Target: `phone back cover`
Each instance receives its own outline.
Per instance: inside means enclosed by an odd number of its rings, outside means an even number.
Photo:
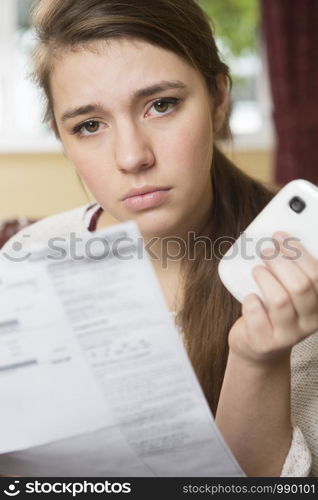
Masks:
[[[261,291],[252,275],[252,269],[257,265],[265,265],[260,257],[261,251],[266,248],[270,247],[274,248],[273,233],[280,230],[289,233],[293,238],[297,238],[300,242],[314,257],[318,258],[318,188],[313,184],[305,180],[297,179],[285,185],[257,216],[225,254],[221,260],[218,267],[219,276],[224,284],[237,300],[243,302],[245,296],[251,293],[255,293],[266,303]],[[295,196],[302,198],[307,205],[301,213],[294,212],[289,205],[289,201]],[[289,247],[294,247],[292,238],[289,243]]]

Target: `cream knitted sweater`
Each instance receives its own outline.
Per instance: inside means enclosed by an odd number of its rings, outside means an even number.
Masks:
[[[318,348],[318,332],[293,347],[291,362],[292,370],[292,406],[293,434],[291,445],[281,473],[282,477],[291,476],[295,477],[308,476],[318,476]],[[11,238],[2,248],[2,252],[19,258],[19,252],[23,253],[28,246],[38,243],[47,244],[48,238],[63,237],[69,237],[70,233],[86,235],[91,234],[88,229],[90,219],[96,210],[96,206],[89,209],[89,205],[84,205],[71,210],[47,217],[25,228]],[[21,245],[14,245],[17,241]]]

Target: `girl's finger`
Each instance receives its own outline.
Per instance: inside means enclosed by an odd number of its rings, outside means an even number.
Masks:
[[[298,238],[294,237],[287,233],[279,231],[279,232],[274,233],[273,237],[277,244],[275,244],[286,257],[290,257],[291,261],[298,265],[310,279],[315,289],[318,297],[318,261],[301,243]]]
[[[267,303],[269,316],[275,333],[281,337],[283,335],[281,340],[289,344],[298,341],[298,331],[294,330],[297,325],[298,316],[290,296],[287,291],[269,269],[263,266],[255,266],[252,271],[253,276],[261,290]]]
[[[295,261],[291,260],[281,253],[274,252],[275,257],[270,257],[268,252],[263,251],[266,253],[263,261],[273,274],[287,291],[292,300],[293,304],[298,316],[303,318],[310,317],[318,312],[318,296],[311,280],[303,270],[303,269],[296,264]]]
[[[256,354],[263,354],[268,351],[268,348],[272,341],[273,327],[266,308],[260,298],[255,294],[250,294],[245,297],[242,306],[242,313],[246,329],[246,334],[248,343]]]

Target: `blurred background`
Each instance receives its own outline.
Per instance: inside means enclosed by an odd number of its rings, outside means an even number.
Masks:
[[[281,186],[293,178],[302,177],[317,183],[318,82],[317,64],[318,56],[318,0],[197,0],[210,16],[219,48],[223,59],[231,68],[233,81],[231,123],[233,140],[223,145],[224,152],[241,168],[257,179]],[[31,69],[30,56],[34,42],[34,35],[29,25],[29,12],[35,0],[0,0],[0,220],[5,221],[18,218],[37,219],[84,204],[94,199],[83,188],[75,174],[74,169],[64,156],[60,145],[46,125],[42,123],[42,105],[41,94],[31,81],[28,73]]]

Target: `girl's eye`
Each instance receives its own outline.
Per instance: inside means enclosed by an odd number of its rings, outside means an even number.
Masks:
[[[77,135],[80,137],[87,137],[96,135],[100,131],[104,124],[97,120],[89,120],[85,122],[78,125],[73,129],[72,134]],[[163,98],[155,101],[152,105],[150,109],[155,108],[155,111],[157,111],[154,116],[158,116],[167,114],[182,100],[179,98]]]
[[[88,121],[83,123],[75,127],[72,134],[76,134],[80,136],[88,136],[95,135],[100,129],[102,125],[100,121],[94,120],[90,120]]]
[[[155,108],[155,110],[159,113],[154,115],[156,116],[165,114],[167,114],[169,110],[174,108],[181,100],[182,99],[176,98],[163,98],[158,100],[153,103],[150,109]]]

